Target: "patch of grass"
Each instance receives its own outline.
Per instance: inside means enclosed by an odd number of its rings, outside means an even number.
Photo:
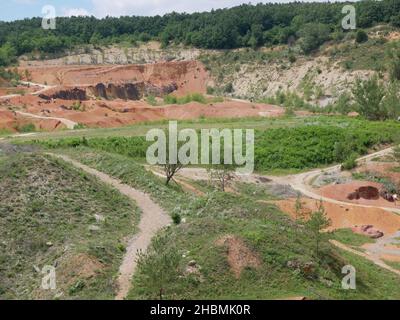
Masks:
[[[393,268],[400,270],[400,262],[396,261],[394,261],[384,260],[385,263]]]
[[[0,299],[35,299],[42,298],[51,299],[62,292],[61,299],[67,299],[71,297],[82,299],[112,299],[115,294],[114,277],[117,273],[123,254],[119,248],[125,237],[135,232],[135,224],[139,211],[130,200],[115,190],[63,162],[42,154],[18,154],[0,158],[0,213],[0,294]],[[46,265],[56,266],[57,291],[41,290],[40,285],[43,274],[34,270],[36,265],[39,271]],[[96,221],[95,214],[104,216],[105,222]],[[91,225],[99,226],[99,231],[89,231]],[[85,285],[72,285],[79,282]]]
[[[25,124],[21,126],[16,126],[15,128],[18,132],[23,133],[35,132],[36,130],[36,128],[34,124],[32,123],[27,123],[29,124]]]
[[[177,97],[171,94],[165,96],[164,99],[164,104],[180,104],[178,105],[186,104],[192,102],[197,102],[203,104],[207,103],[207,99],[202,94],[198,93],[192,93],[181,97]]]
[[[332,239],[334,239],[344,244],[352,246],[361,246],[367,243],[374,243],[375,241],[376,240],[370,238],[370,237],[363,235],[354,233],[351,229],[339,229],[331,233]]]
[[[5,129],[0,128],[0,136],[6,136],[12,133],[11,130]]]
[[[372,172],[366,171],[368,172],[357,172],[352,174],[353,178],[358,180],[362,180],[380,183],[383,184],[386,190],[387,191],[391,193],[396,193],[397,192],[397,188],[396,184],[389,179],[390,178],[384,177],[378,173]]]
[[[156,99],[154,95],[150,95],[146,97],[146,101],[149,105],[153,106],[157,106],[157,104],[158,104]]]

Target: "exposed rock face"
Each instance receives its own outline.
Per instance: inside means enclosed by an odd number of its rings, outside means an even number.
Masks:
[[[60,90],[51,94],[40,94],[39,97],[46,100],[56,99],[69,100],[78,100],[82,101],[83,100],[87,100],[86,90],[82,89],[76,87],[72,89],[70,89]]]
[[[115,84],[111,83],[106,86],[105,84],[99,83],[95,86],[88,87],[89,94],[106,99],[141,100],[145,95],[152,95],[160,97],[164,95],[168,94],[178,89],[177,83],[172,83],[168,85],[159,87],[147,82],[138,82],[136,83]]]
[[[355,225],[357,226],[352,227],[352,231],[358,234],[366,235],[367,236],[371,238],[376,239],[381,237],[385,234],[381,231],[375,228],[371,225],[363,225],[359,226]]]

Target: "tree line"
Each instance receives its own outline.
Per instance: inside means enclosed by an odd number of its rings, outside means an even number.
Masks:
[[[38,17],[10,22],[0,22],[0,65],[8,65],[15,62],[15,57],[28,52],[56,53],[83,44],[101,45],[127,41],[132,43],[139,41],[160,40],[164,47],[172,43],[210,49],[229,49],[241,47],[253,47],[285,44],[299,38],[305,39],[302,48],[307,53],[316,48],[335,32],[342,32],[341,21],[344,16],[341,11],[345,3],[305,3],[295,2],[283,4],[259,4],[255,5],[245,4],[231,8],[191,14],[174,12],[166,15],[148,17],[140,16],[107,17],[100,19],[93,17],[58,17],[56,30],[45,30],[40,27],[42,19]],[[354,3],[357,14],[357,27],[364,28],[382,22],[400,26],[400,0],[390,0],[376,1],[368,0]]]

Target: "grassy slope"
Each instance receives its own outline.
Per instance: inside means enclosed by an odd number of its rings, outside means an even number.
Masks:
[[[178,121],[178,129],[191,128],[197,129],[218,128],[233,128],[246,129],[248,128],[263,131],[276,128],[289,128],[314,125],[328,125],[344,127],[351,127],[364,122],[365,120],[346,117],[344,116],[324,116],[315,115],[313,116],[307,116],[268,118],[257,117],[237,118],[230,119],[228,118],[212,118]],[[116,137],[145,136],[150,129],[157,128],[165,129],[168,128],[168,120],[143,123],[127,126],[115,128],[96,128],[90,129],[50,132],[43,132],[33,136],[13,138],[13,142],[22,141],[28,142],[34,140],[45,140],[72,137]]]
[[[114,297],[114,279],[124,251],[123,238],[134,233],[134,223],[138,217],[139,211],[130,200],[91,177],[78,171],[65,163],[39,154],[20,154],[0,158],[0,299],[33,298],[43,297],[54,298],[55,294],[63,293],[61,298],[109,299]],[[34,264],[41,269],[45,265],[57,265],[57,292],[51,292],[40,290],[41,275],[34,270]],[[105,222],[96,222],[94,214],[105,216]],[[90,225],[99,225],[100,231],[92,232],[88,229]]]
[[[189,299],[202,298],[245,298],[264,299],[303,295],[313,298],[332,298],[351,299],[374,298],[382,299],[391,298],[400,298],[400,289],[398,285],[398,277],[378,268],[365,260],[343,252],[339,252],[328,244],[324,246],[326,254],[315,272],[308,274],[288,268],[287,261],[314,262],[318,261],[313,255],[314,244],[308,232],[302,231],[285,215],[278,211],[276,207],[255,202],[253,198],[217,192],[209,192],[205,197],[198,197],[184,193],[175,186],[166,187],[160,179],[147,172],[131,158],[82,148],[62,150],[85,163],[120,179],[126,183],[150,193],[153,198],[171,214],[177,213],[186,219],[185,223],[170,228],[158,237],[148,255],[143,256],[133,280],[133,287],[128,298],[157,298],[161,287],[164,291],[164,298],[170,299],[175,298]],[[224,248],[218,247],[215,241],[228,233],[241,237],[249,247],[261,257],[262,265],[259,269],[246,269],[238,280],[233,275],[226,261]],[[353,264],[357,270],[359,288],[354,291],[341,290],[341,268],[346,264]],[[194,258],[201,267],[201,275],[185,275],[184,271],[188,262]]]
[[[368,243],[373,243],[377,240],[372,239],[369,237],[364,235],[358,234],[352,232],[351,229],[338,229],[340,230],[336,230],[333,234],[333,239],[337,240],[342,243],[347,245],[356,246],[358,247]]]

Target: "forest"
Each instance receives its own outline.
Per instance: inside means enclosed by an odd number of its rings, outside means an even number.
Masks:
[[[174,12],[163,16],[137,16],[107,17],[100,19],[93,17],[59,17],[57,21],[55,30],[45,30],[41,28],[42,18],[39,17],[9,22],[0,22],[0,66],[6,66],[15,63],[17,56],[27,53],[58,53],[81,45],[90,44],[99,46],[123,42],[132,44],[154,40],[160,40],[162,45],[179,44],[210,49],[229,49],[233,48],[269,46],[302,40],[301,47],[306,55],[318,48],[321,44],[342,33],[341,21],[344,16],[342,9],[345,3],[307,3],[293,2],[284,4],[259,4],[255,5],[245,4],[231,8],[191,14]],[[379,23],[389,23],[394,26],[400,26],[400,0],[390,0],[376,1],[368,0],[352,3],[356,7],[357,28],[367,28]]]

